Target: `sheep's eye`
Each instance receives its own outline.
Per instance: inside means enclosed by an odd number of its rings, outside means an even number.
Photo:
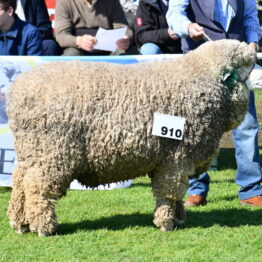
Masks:
[[[224,73],[222,83],[226,86],[232,91],[235,86],[239,80],[239,76],[238,75],[235,71],[230,71],[232,72],[226,72]]]

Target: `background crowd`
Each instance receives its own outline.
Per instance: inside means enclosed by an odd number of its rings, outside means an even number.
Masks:
[[[159,54],[186,53],[196,48],[208,39],[215,40],[228,38],[247,42],[250,47],[257,51],[259,47],[259,41],[261,37],[261,31],[258,18],[257,4],[255,0],[217,0],[211,1],[189,0],[106,0],[56,0],[55,19],[55,30],[51,26],[45,0],[0,0],[0,55],[63,55],[67,56],[84,55],[110,55]],[[236,182],[240,187],[239,194],[240,204],[262,207],[262,176],[260,164],[258,141],[258,135],[259,129],[256,115],[255,100],[252,90],[250,96],[249,110],[242,124],[232,132],[236,153],[237,168]],[[190,179],[189,183],[188,198],[185,203],[186,206],[206,205],[209,186],[209,175],[205,173],[200,175],[199,179]],[[116,42],[117,49],[113,52],[94,49],[97,42],[96,35],[99,27],[106,29],[116,29],[122,27],[127,27],[126,35]],[[0,93],[0,101],[5,99],[4,94]]]

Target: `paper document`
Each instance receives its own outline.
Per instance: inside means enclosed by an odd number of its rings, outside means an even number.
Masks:
[[[110,30],[106,30],[102,28],[99,28],[96,35],[97,43],[94,47],[94,49],[108,51],[114,52],[117,48],[116,41],[124,38],[127,28],[128,27],[124,27],[122,28],[114,29]]]

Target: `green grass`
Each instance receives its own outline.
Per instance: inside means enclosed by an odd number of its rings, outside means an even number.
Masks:
[[[172,232],[162,233],[152,224],[152,216],[154,205],[149,178],[136,179],[130,188],[110,191],[68,191],[68,195],[59,202],[56,208],[59,224],[56,236],[41,238],[32,233],[18,235],[10,228],[6,214],[11,191],[7,188],[0,188],[0,262],[15,262],[42,261],[51,262],[55,261],[68,262],[74,261],[103,262],[188,262],[216,261],[231,262],[262,262],[262,209],[240,206],[237,195],[238,187],[234,182],[236,164],[234,158],[234,148],[221,148],[218,160],[218,171],[210,173],[212,180],[210,188],[207,206],[196,208],[187,208],[188,219],[185,225]],[[256,90],[256,102],[259,119],[262,120],[262,90]]]
[[[59,201],[57,208],[57,212],[59,224],[57,234],[51,237],[41,238],[32,233],[18,235],[9,227],[6,215],[7,207],[11,191],[7,188],[0,188],[0,261],[27,261],[79,261],[120,262],[171,261],[196,262],[200,261],[257,262],[262,262],[262,227],[261,223],[262,209],[240,206],[237,196],[238,187],[234,182],[234,153],[232,149],[224,149],[220,153],[218,171],[210,172],[212,179],[207,206],[187,209],[188,220],[184,226],[172,232],[162,233],[152,224],[152,214],[154,206],[154,200],[152,196],[149,178],[142,178],[136,179],[130,188],[110,191],[68,191],[68,195]]]
[[[258,138],[259,146],[262,147],[262,89],[255,89],[255,96],[256,110],[258,122],[260,126],[260,130]],[[220,146],[223,148],[232,148],[234,147],[232,139],[231,132],[226,132],[228,133],[225,133],[221,141]]]
[[[262,89],[255,89],[255,92],[256,100],[260,100],[261,102],[262,98]],[[259,106],[258,104],[257,106]]]
[[[256,106],[258,119],[259,124],[262,124],[262,89],[259,89],[255,90],[255,92]]]

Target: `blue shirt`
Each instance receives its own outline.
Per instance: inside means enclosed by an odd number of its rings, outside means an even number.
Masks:
[[[169,0],[169,8],[166,16],[169,27],[174,31],[177,36],[182,37],[188,37],[188,26],[191,22],[187,17],[186,10],[189,4],[190,4],[190,0]],[[244,27],[245,41],[248,43],[254,42],[257,44],[261,36],[261,31],[258,19],[257,11],[256,2],[255,0],[245,0],[244,19],[243,24],[244,22]],[[226,32],[228,28],[232,18],[234,17],[234,11],[230,5],[227,0],[222,0],[222,5],[219,5],[217,0],[215,4],[214,17],[217,21],[218,18]],[[218,13],[223,14],[224,18],[218,15]],[[211,1],[207,0],[205,1]]]
[[[11,28],[8,32],[4,33],[0,30],[0,55],[42,55],[42,41],[39,33],[36,27],[21,20],[15,15],[15,22]]]
[[[215,0],[214,16],[214,20],[220,23],[223,27],[226,32],[228,31],[230,23],[232,19],[235,15],[235,13],[233,9],[227,0]]]

